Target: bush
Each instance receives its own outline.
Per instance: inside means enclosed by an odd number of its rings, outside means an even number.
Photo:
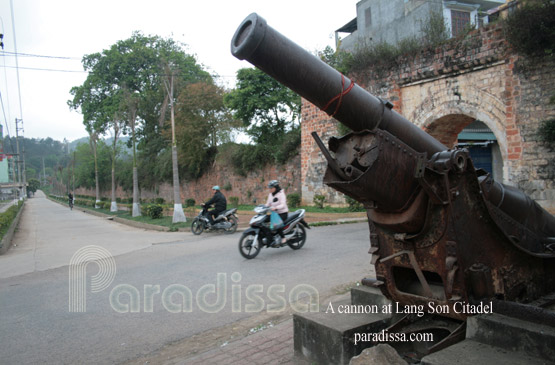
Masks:
[[[540,140],[550,143],[555,142],[555,119],[551,119],[542,122],[538,131],[540,135]]]
[[[193,198],[189,198],[185,200],[185,206],[187,207],[191,207],[195,206],[195,202],[196,203],[194,199]]]
[[[356,212],[363,211],[365,210],[363,204],[352,198],[348,196],[346,196],[346,201],[348,204],[348,210],[351,212]]]
[[[289,208],[298,208],[301,202],[301,197],[299,193],[292,193],[287,195],[287,203]]]
[[[5,212],[1,213],[0,214],[0,240],[2,239],[4,235],[7,231],[15,218],[19,210],[23,203],[22,201],[19,201],[17,205],[13,205],[6,210]]]
[[[144,206],[144,210],[143,213],[144,213],[148,216],[153,219],[157,219],[162,217],[163,209],[162,205],[156,204],[150,204]]]
[[[232,190],[232,187],[231,183],[227,182],[223,187],[224,190],[228,191]]]
[[[508,41],[518,53],[533,57],[539,57],[551,55],[555,52],[555,18],[553,15],[555,12],[555,3],[551,0],[538,0],[534,1],[526,1],[509,15],[504,23],[504,29],[506,33],[506,37]]]
[[[313,202],[318,208],[324,208],[324,203],[326,199],[324,195],[314,195]]]
[[[237,208],[239,204],[239,197],[234,196],[230,196],[232,197],[229,197],[230,204],[235,208]]]

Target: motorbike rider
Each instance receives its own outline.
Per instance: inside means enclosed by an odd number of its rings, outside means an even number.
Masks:
[[[211,188],[214,194],[212,198],[203,204],[203,206],[208,206],[214,203],[214,209],[207,212],[207,217],[208,215],[210,225],[214,225],[214,217],[216,217],[226,210],[227,210],[227,202],[225,196],[221,193],[220,188],[217,184]]]
[[[266,204],[271,210],[276,211],[284,223],[288,215],[288,209],[287,205],[286,196],[283,190],[280,186],[278,180],[272,180],[267,184],[271,191],[268,196]],[[284,235],[282,227],[277,230],[277,232],[281,238],[281,242],[283,245],[287,241]],[[279,244],[279,240],[273,244],[274,245]]]

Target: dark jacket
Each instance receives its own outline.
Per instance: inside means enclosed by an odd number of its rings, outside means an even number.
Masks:
[[[225,197],[224,196],[220,191],[216,191],[213,197],[208,201],[204,204],[207,206],[214,204],[214,209],[219,212],[225,211],[227,208],[227,202]]]

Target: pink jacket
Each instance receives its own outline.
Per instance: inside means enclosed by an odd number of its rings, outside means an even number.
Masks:
[[[276,208],[276,212],[279,214],[288,212],[288,210],[285,193],[281,189],[279,192],[275,194],[275,196],[270,193],[267,200],[266,205],[272,207]],[[274,198],[278,198],[276,202],[274,202]]]

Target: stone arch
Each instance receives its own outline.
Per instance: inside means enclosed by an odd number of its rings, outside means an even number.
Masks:
[[[509,146],[507,138],[507,130],[504,104],[499,99],[484,91],[475,88],[467,94],[465,99],[459,99],[445,93],[428,97],[422,101],[419,108],[412,113],[412,121],[434,137],[451,148],[456,141],[457,135],[474,120],[479,120],[486,124],[496,137],[503,162],[503,181],[508,182],[510,168],[508,156],[509,152]]]

